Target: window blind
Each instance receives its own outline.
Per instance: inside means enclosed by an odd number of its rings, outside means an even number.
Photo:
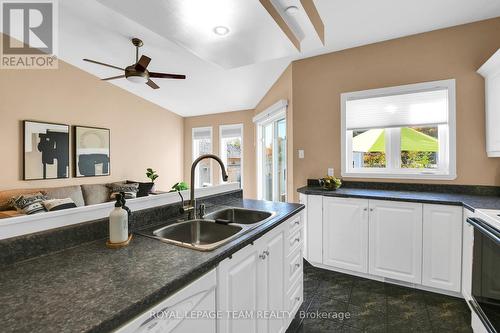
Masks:
[[[346,130],[359,130],[377,128],[420,126],[440,124],[444,124],[448,123],[448,89],[441,89],[437,90],[407,93],[387,96],[383,96],[355,99],[346,101]]]
[[[242,129],[240,125],[233,125],[235,126],[229,125],[222,125],[220,129],[221,133],[220,134],[221,138],[228,138],[241,137],[242,135]]]
[[[193,128],[193,139],[196,140],[211,139],[212,137],[212,133],[211,128]]]

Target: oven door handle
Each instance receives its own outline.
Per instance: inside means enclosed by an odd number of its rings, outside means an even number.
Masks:
[[[476,302],[475,300],[469,300],[468,302],[475,313],[478,316],[484,327],[487,331],[489,333],[495,333],[497,332],[488,319],[480,307]]]
[[[467,220],[466,221],[483,234],[488,237],[492,240],[498,245],[500,245],[500,231],[496,229],[488,224],[483,220],[479,218],[467,218]]]

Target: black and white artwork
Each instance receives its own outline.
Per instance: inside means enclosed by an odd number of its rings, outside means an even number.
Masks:
[[[74,126],[75,148],[75,177],[110,176],[110,129],[78,126]]]
[[[37,180],[46,179],[69,178],[69,125],[38,122],[32,121],[24,121],[24,153],[23,157],[24,171],[24,180]]]

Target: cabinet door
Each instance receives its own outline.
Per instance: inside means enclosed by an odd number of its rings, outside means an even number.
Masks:
[[[303,225],[307,227],[304,228],[304,241],[303,245],[304,249],[303,257],[307,259],[308,257],[307,247],[308,245],[307,223],[307,217],[308,215],[307,210],[308,206],[307,201],[308,196],[304,194],[300,193],[299,196],[299,201],[300,203],[305,205],[305,208],[302,214]]]
[[[241,332],[258,333],[258,322],[256,316],[249,316],[248,318],[238,317],[241,310],[241,314],[252,312],[253,314],[258,308],[258,299],[259,283],[258,268],[260,251],[256,245],[249,245],[234,254],[220,263],[217,269],[218,275],[218,288],[217,293],[218,311],[222,311],[223,318],[217,321],[218,327],[218,332],[223,333]]]
[[[369,200],[369,208],[370,212],[369,221],[369,273],[371,274],[413,283],[421,283],[422,243],[422,204],[402,202],[390,201]]]
[[[308,238],[306,244],[307,242],[307,255],[306,259],[312,262],[319,263],[323,262],[322,254],[323,256],[323,243],[322,245],[323,237],[323,197],[314,195],[308,195],[307,204],[307,218],[306,233]]]
[[[466,221],[468,217],[473,217],[473,213],[466,209],[464,209],[463,220],[463,231],[462,254],[462,294],[466,301],[471,299],[472,277],[473,249],[474,237],[474,227]]]
[[[500,157],[500,133],[498,130],[498,125],[500,122],[500,93],[499,95],[500,87],[500,71],[497,70],[497,72],[488,76],[485,81],[486,99],[486,139],[487,153],[489,157]]]
[[[368,199],[361,199],[323,197],[323,244],[324,248],[323,259],[323,264],[330,266],[337,267],[364,273],[368,273]]]
[[[461,275],[462,245],[462,214],[463,208],[457,206],[431,205],[425,204],[423,208],[423,253],[422,284],[426,286],[438,288],[458,292],[460,292]]]
[[[259,255],[258,275],[259,281],[258,288],[258,309],[266,311],[281,311],[285,309],[284,302],[284,298],[286,290],[284,256],[285,258],[285,239],[286,231],[284,227],[286,222],[270,232],[257,242],[255,244],[261,251]],[[271,318],[268,320],[260,319],[258,323],[258,332],[278,333],[284,331],[284,322],[283,318]]]

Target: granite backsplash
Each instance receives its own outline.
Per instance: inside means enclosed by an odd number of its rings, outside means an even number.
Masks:
[[[471,195],[490,196],[500,196],[500,186],[470,185],[431,184],[411,183],[376,182],[348,181],[342,179],[342,187],[346,188],[367,189],[379,190],[398,191],[434,192],[435,193],[450,193]],[[320,185],[318,179],[307,179],[307,187],[319,187]]]

